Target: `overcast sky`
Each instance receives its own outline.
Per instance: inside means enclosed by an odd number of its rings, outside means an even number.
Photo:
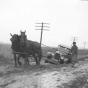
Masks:
[[[88,1],[80,0],[0,0],[0,42],[8,43],[12,43],[10,41],[10,37],[11,39],[10,33],[15,34],[20,34],[20,30],[24,31],[25,30],[26,30],[27,38],[30,40],[36,41],[40,42],[40,31],[34,29],[38,29],[34,26],[37,25],[34,23],[39,23],[43,22],[46,23],[50,23],[50,26],[49,31],[44,31],[43,34],[43,38],[42,43],[49,46],[58,46],[59,44],[68,45],[66,46],[71,46],[72,41],[72,37],[77,37],[77,43],[78,47],[83,47],[84,42],[87,42],[86,46],[88,49]],[[41,26],[40,24],[39,26]],[[46,24],[45,26],[47,26]]]

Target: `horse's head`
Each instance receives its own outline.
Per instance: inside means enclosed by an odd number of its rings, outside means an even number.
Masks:
[[[26,33],[25,35],[26,31],[22,32],[23,31],[20,31],[21,35],[20,36],[20,44],[24,46],[26,42]]]
[[[21,36],[25,36],[26,30],[23,32],[20,30]]]
[[[12,35],[10,32],[10,34],[12,38],[10,38],[10,40],[12,43],[18,41],[19,36],[16,34]]]
[[[10,40],[12,44],[11,47],[14,51],[15,51],[19,49],[19,36],[17,34],[11,35],[13,34],[10,34],[11,36]]]

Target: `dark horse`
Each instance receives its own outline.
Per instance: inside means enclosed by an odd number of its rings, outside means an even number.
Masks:
[[[21,62],[19,61],[20,57],[23,57],[25,61],[26,64],[26,62],[25,58],[27,58],[26,54],[23,54],[19,53],[19,55],[17,52],[21,52],[20,45],[20,36],[16,34],[12,35],[13,34],[9,34],[13,37],[9,40],[13,43],[12,44],[11,47],[14,53],[13,52],[14,56],[15,65],[17,68],[17,64],[21,65]],[[16,58],[16,57],[17,53],[18,55],[18,58]],[[28,65],[29,63],[28,58],[27,60]]]
[[[29,56],[31,55],[35,58],[36,64],[40,64],[40,62],[42,58],[42,50],[40,44],[40,43],[28,40],[26,35],[25,34],[26,30],[25,32],[19,31],[21,32],[20,39],[20,47],[22,52],[27,53],[27,57],[31,57]]]

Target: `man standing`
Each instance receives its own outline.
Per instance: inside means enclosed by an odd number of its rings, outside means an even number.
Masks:
[[[72,59],[72,67],[74,67],[74,66],[77,61],[78,51],[78,47],[76,46],[76,42],[73,42],[73,46],[71,47]]]

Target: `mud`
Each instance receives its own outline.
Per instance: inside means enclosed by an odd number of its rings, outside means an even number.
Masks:
[[[57,65],[43,64],[39,66],[33,65],[32,65],[28,67],[17,67],[19,68],[14,67],[14,64],[5,64],[5,63],[0,65],[0,88],[88,88],[88,61],[86,60],[84,61],[80,61],[76,64],[74,68],[73,69],[69,63],[69,65],[63,64],[65,65]]]

